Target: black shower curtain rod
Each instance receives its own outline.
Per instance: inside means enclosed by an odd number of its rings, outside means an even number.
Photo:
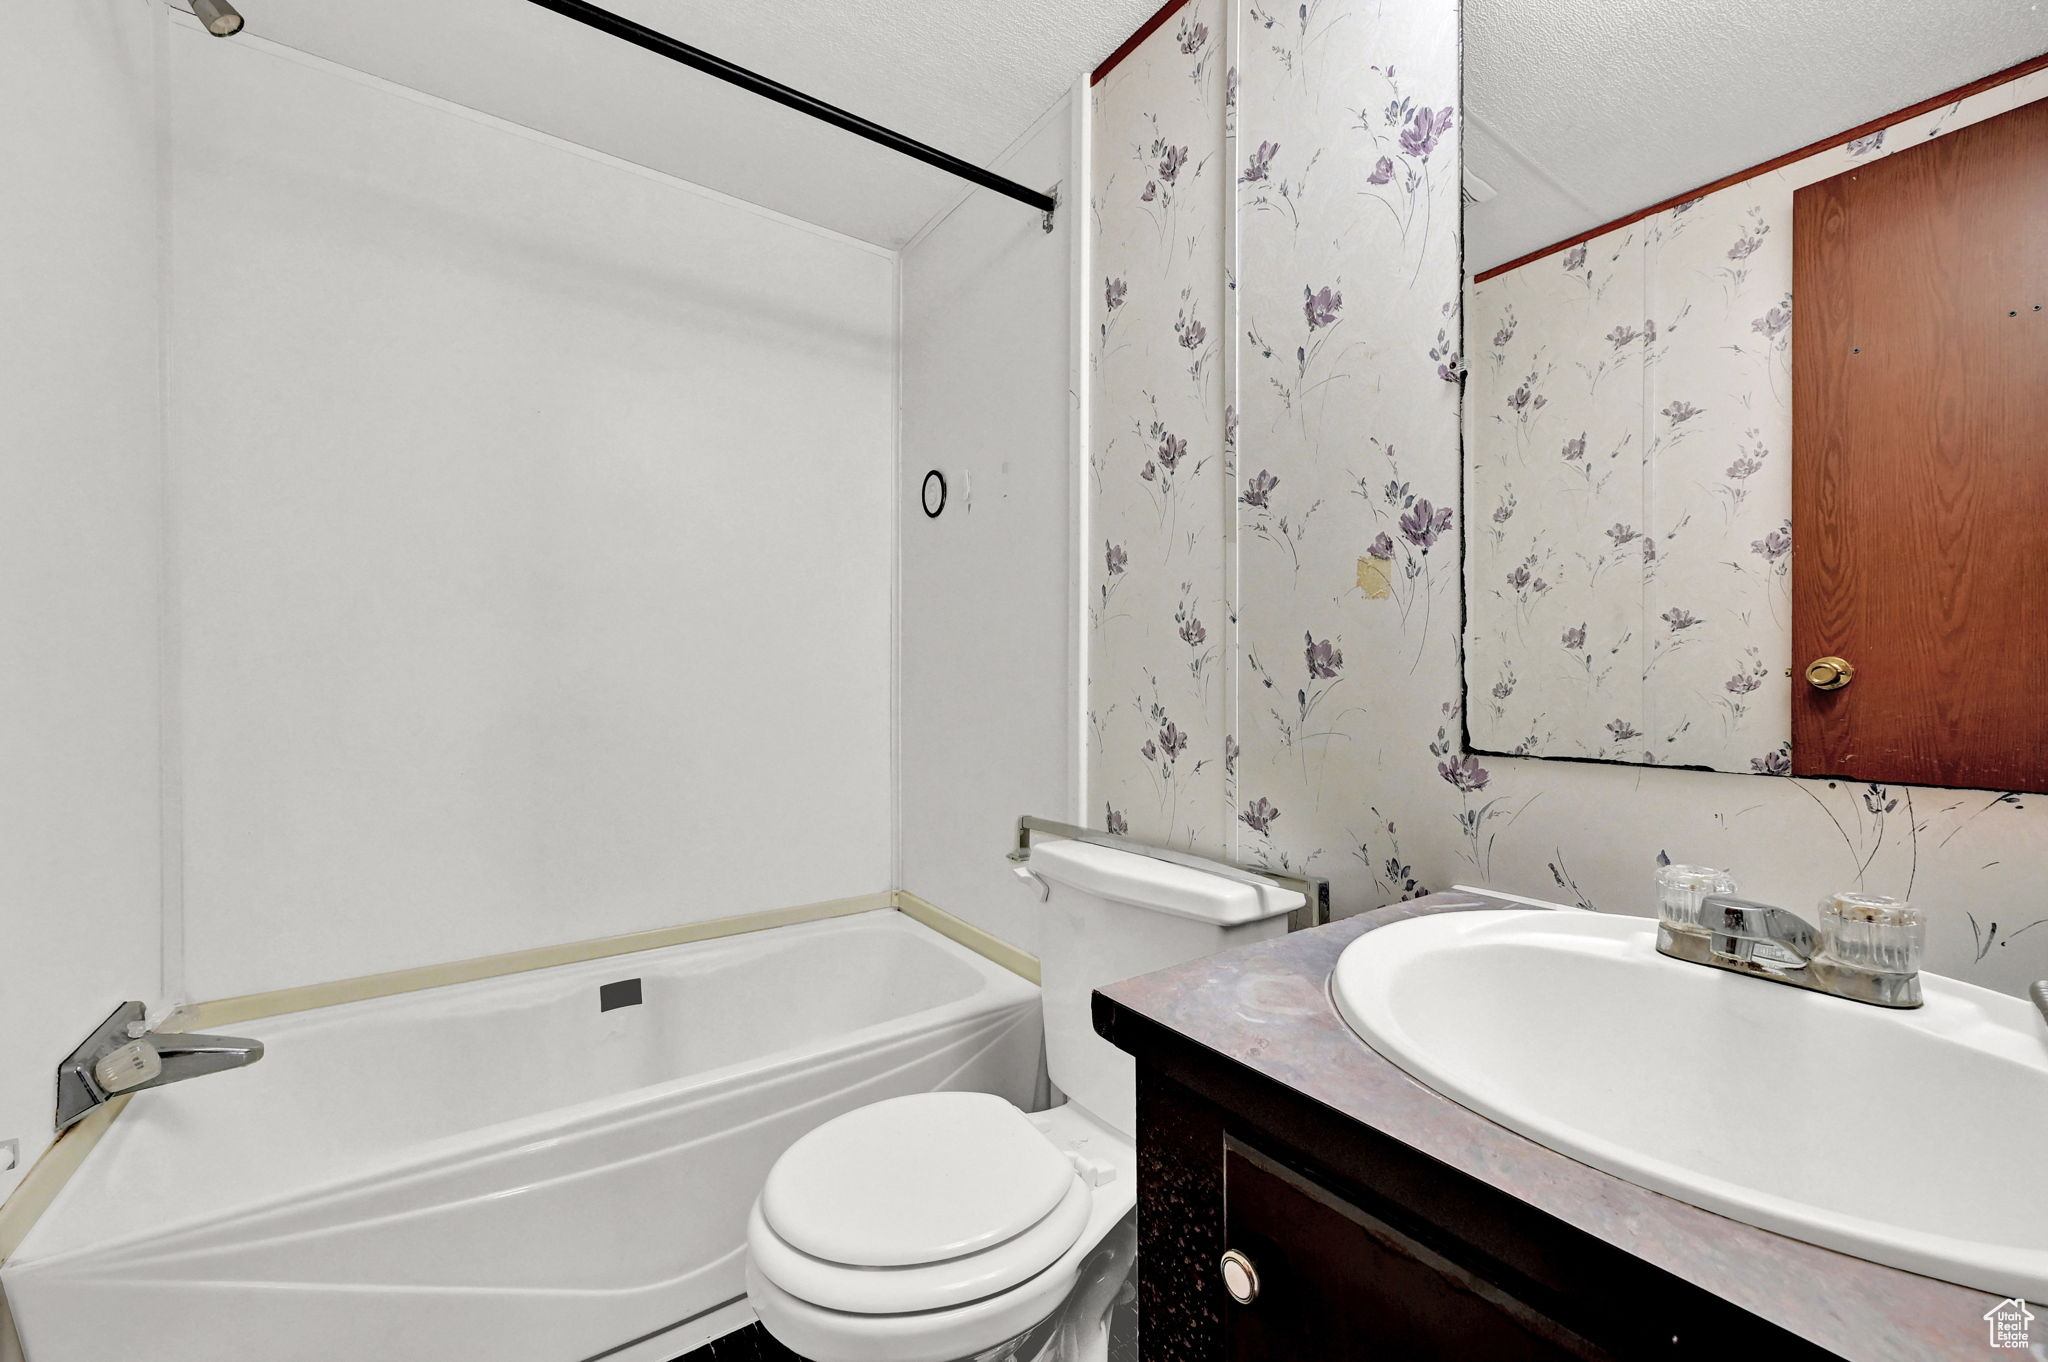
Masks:
[[[1030,206],[1046,214],[1049,224],[1058,202],[1052,194],[1027,187],[654,30],[582,0],[530,0],[534,4],[776,102]]]

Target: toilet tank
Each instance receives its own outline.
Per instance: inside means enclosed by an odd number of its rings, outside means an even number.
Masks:
[[[1133,1059],[1096,1035],[1091,1022],[1091,994],[1099,986],[1285,933],[1288,914],[1305,903],[1304,895],[1274,886],[1253,886],[1134,853],[1073,841],[1052,841],[1033,846],[1028,866],[1049,884],[1039,954],[1048,1068],[1052,1083],[1092,1115],[1128,1137],[1135,1137],[1135,1067]]]

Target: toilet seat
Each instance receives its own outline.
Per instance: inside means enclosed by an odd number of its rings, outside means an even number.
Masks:
[[[929,1093],[881,1102],[826,1122],[792,1146],[774,1168],[749,1217],[748,1248],[757,1270],[789,1295],[825,1309],[871,1315],[919,1312],[957,1306],[1011,1289],[1044,1271],[1072,1248],[1089,1223],[1094,1199],[1064,1153],[1012,1103],[980,1093]]]
[[[1067,1197],[1076,1174],[1064,1155],[1009,1101],[983,1092],[919,1093],[879,1102],[828,1120],[794,1143],[773,1166],[758,1200],[767,1226],[788,1246],[815,1259],[860,1268],[918,1267],[986,1250],[1013,1240],[1042,1223]]]
[[[1014,1135],[1020,1120],[1031,1135],[1052,1149],[1066,1171],[1066,1186],[1053,1210],[1024,1232],[980,1250],[931,1263],[876,1268],[834,1263],[801,1252],[777,1234],[764,1215],[765,1191],[749,1218],[746,1276],[749,1299],[771,1334],[800,1355],[821,1362],[946,1362],[971,1357],[1039,1324],[1059,1308],[1112,1229],[1133,1210],[1137,1159],[1127,1138],[1072,1104],[1028,1116],[998,1098],[1001,1107],[987,1110],[987,1119]],[[883,1206],[903,1179],[920,1184],[926,1194],[943,1185],[932,1169],[906,1157],[913,1144],[886,1144],[880,1167],[852,1165],[827,1158],[836,1141],[827,1136],[817,1156],[842,1179],[873,1179],[884,1185],[873,1199]],[[1049,1243],[1069,1241],[1049,1263],[1032,1270]],[[1066,1219],[1078,1206],[1084,1221],[1077,1235],[1067,1228]],[[963,1111],[958,1101],[938,1103],[941,1116]],[[997,1287],[985,1284],[1008,1276],[1015,1284]],[[1036,1163],[1038,1148],[1018,1141]],[[976,1095],[935,1094],[948,1100]],[[961,1301],[962,1291],[982,1291]]]
[[[805,1255],[786,1243],[767,1225],[758,1201],[749,1217],[747,1244],[750,1257],[759,1272],[791,1296],[825,1309],[863,1315],[901,1314],[942,1309],[979,1300],[1008,1290],[1045,1271],[1078,1241],[1090,1218],[1093,1200],[1086,1185],[1074,1176],[1069,1191],[1051,1215],[1017,1237],[983,1251],[920,1266],[870,1268],[831,1263]]]

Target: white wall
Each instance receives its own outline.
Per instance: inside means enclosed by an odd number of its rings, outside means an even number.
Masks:
[[[186,992],[209,998],[888,889],[890,562],[895,377],[894,260],[883,252],[248,38],[218,43],[181,21],[170,30],[173,157],[169,443],[179,612]]]
[[[160,20],[149,0],[70,0],[37,13],[32,43],[21,28],[0,45],[0,121],[12,130],[0,148],[0,532],[0,1038],[0,1140],[21,1140],[21,1164],[0,1174],[0,1196],[8,1192],[51,1134],[55,1064],[115,1004],[128,997],[156,1000],[159,984],[158,895],[157,616],[159,460],[153,39]]]
[[[1027,185],[1065,184],[1054,233],[1044,234],[1038,214],[980,190],[905,251],[902,260],[902,399],[899,744],[901,887],[1027,950],[1037,950],[1037,905],[1011,877],[1004,856],[1018,813],[1072,816],[1071,489],[1070,234],[1085,224],[1086,195],[1069,174],[1071,111],[1063,100],[994,168]],[[917,509],[921,480],[935,466],[952,484],[952,505],[935,521]]]

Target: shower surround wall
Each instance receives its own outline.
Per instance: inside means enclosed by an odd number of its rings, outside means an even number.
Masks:
[[[1929,968],[2010,992],[2048,971],[2048,796],[1933,790],[1474,755],[1462,750],[1459,406],[1460,334],[1457,11],[1448,0],[1320,0],[1299,8],[1193,0],[1097,86],[1093,135],[1094,248],[1087,701],[1089,819],[1145,838],[1329,876],[1338,912],[1352,912],[1459,882],[1643,915],[1658,857],[1731,867],[1747,893],[1800,909],[1845,886],[1914,897],[1932,910]],[[1491,316],[1474,324],[1482,344],[1499,328]]]
[[[54,1063],[121,998],[159,999],[158,581],[162,461],[158,377],[156,47],[160,11],[153,0],[72,0],[35,17],[33,42],[19,32],[0,45],[0,109],[16,134],[0,148],[0,303],[8,320],[0,335],[0,628],[7,650],[0,671],[0,1036],[0,1141],[20,1140],[14,1168],[0,1150],[0,1198],[8,1194],[49,1138]]]
[[[186,992],[203,999],[888,891],[892,490],[895,440],[895,261],[890,253],[251,38],[224,43],[172,24],[169,472],[179,648]]]
[[[158,0],[75,0],[0,55],[0,103],[44,135],[13,140],[0,229],[8,400],[0,405],[0,616],[12,648],[0,688],[0,1141],[21,1141],[6,1195],[50,1139],[53,1067],[110,1008],[127,997],[168,1005],[828,900],[880,898],[891,888],[889,782],[896,270],[893,254],[245,36],[222,43]]]
[[[1043,911],[1017,884],[1003,855],[1020,812],[1071,819],[1075,788],[1072,506],[1075,474],[1072,389],[1075,327],[1071,254],[1085,215],[1064,208],[1047,234],[1038,216],[994,192],[976,189],[906,246],[900,258],[902,406],[897,504],[910,510],[899,523],[899,604],[896,634],[899,887],[1034,955]],[[990,168],[1027,185],[1055,185],[1073,203],[1074,107],[1063,99]],[[949,506],[934,520],[918,510],[924,475],[935,467],[949,480]]]
[[[83,0],[0,56],[0,101],[63,132],[11,145],[6,257],[9,399],[0,607],[27,662],[4,671],[7,829],[0,953],[0,1138],[23,1141],[3,1197],[47,1142],[52,1067],[116,1000],[172,1005],[783,907],[911,890],[1028,950],[1038,919],[999,855],[1021,810],[1072,816],[1076,781],[1073,639],[1074,211],[1050,235],[1012,201],[975,190],[898,255],[287,49],[255,32],[220,43],[163,0]],[[997,165],[1073,198],[1074,107],[1062,100]],[[897,513],[930,464],[960,475],[955,508],[901,547],[902,626],[892,619]],[[892,738],[907,787],[891,819]]]

